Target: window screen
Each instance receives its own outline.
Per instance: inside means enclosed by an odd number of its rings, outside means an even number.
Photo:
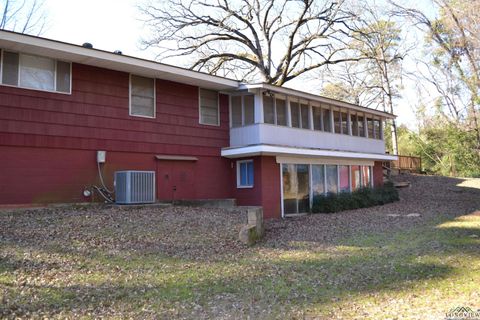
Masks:
[[[348,114],[344,112],[341,113],[342,129],[342,133],[347,135],[349,134],[348,127],[348,119],[347,121]]]
[[[314,130],[322,130],[322,109],[318,107],[312,107],[313,119]]]
[[[61,61],[57,61],[56,78],[56,90],[60,92],[69,93],[70,91],[70,63],[65,62]]]
[[[300,107],[302,123],[301,127],[305,129],[309,129],[310,125],[309,124],[309,110],[308,105],[302,104],[301,105],[301,109]]]
[[[216,91],[204,89],[200,89],[200,123],[208,125],[219,125],[219,113],[218,96],[218,92]]]
[[[329,132],[331,132],[332,126],[331,128],[331,123],[330,110],[328,109],[322,109],[323,111],[323,122],[324,128],[323,126],[324,131]]]
[[[277,125],[287,126],[287,117],[286,100],[276,99],[276,107],[277,121]]]
[[[275,124],[275,120],[274,105],[273,98],[270,96],[263,96],[264,119],[264,122],[267,123],[271,124]]]
[[[232,126],[233,127],[238,127],[242,126],[242,97],[240,96],[232,96],[231,98]]]
[[[337,133],[341,133],[341,123],[340,112],[336,111],[333,112],[334,120],[334,132]]]
[[[244,123],[245,125],[249,125],[254,123],[254,96],[252,95],[247,95],[243,97],[244,99],[244,118],[245,116]]]
[[[138,76],[132,75],[131,78],[130,105],[130,114],[136,116],[155,117],[155,108],[154,104],[155,100],[154,98],[155,96],[154,79]]]
[[[291,114],[291,123],[292,127],[300,128],[300,117],[299,104],[296,102],[290,102]]]

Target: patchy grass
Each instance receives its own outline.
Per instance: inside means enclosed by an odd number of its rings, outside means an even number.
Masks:
[[[287,221],[271,221],[267,223],[267,239],[253,248],[242,247],[236,240],[240,226],[246,219],[242,213],[213,209],[171,208],[131,210],[106,209],[94,210],[87,208],[38,210],[0,213],[0,317],[48,318],[220,318],[224,319],[251,318],[304,318],[433,319],[444,318],[449,309],[459,306],[467,306],[475,310],[480,308],[480,214],[480,190],[475,182],[444,178],[409,176],[413,184],[412,188],[401,191],[399,202],[383,206],[328,215],[315,215]],[[419,213],[421,217],[408,217],[408,213]]]

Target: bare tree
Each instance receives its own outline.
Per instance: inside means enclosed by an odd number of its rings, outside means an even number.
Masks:
[[[347,61],[358,61],[365,58],[341,53],[351,51],[348,45],[348,37],[351,31],[349,26],[355,17],[346,7],[345,0],[332,1],[328,0],[240,0],[236,1],[220,0],[153,0],[140,8],[152,32],[151,38],[143,41],[146,46],[163,48],[159,58],[184,57],[192,69],[230,76],[243,80],[260,79],[265,82],[277,85],[281,85],[312,70]]]
[[[453,92],[456,97],[468,94],[468,101],[466,111],[466,119],[468,119],[468,126],[476,132],[477,148],[480,152],[480,123],[478,114],[480,102],[480,13],[480,0],[432,0],[433,4],[439,9],[439,15],[435,18],[429,17],[426,13],[414,8],[407,8],[395,3],[396,13],[413,21],[415,25],[427,35],[429,53],[426,57],[429,59],[428,68],[437,70],[428,72],[437,76],[443,75],[444,82],[435,81],[434,85],[443,99],[444,104],[454,113],[460,112],[463,108],[457,103],[463,99],[452,99],[452,90],[461,90],[463,93]],[[457,114],[456,120],[462,120]]]
[[[44,31],[46,20],[46,14],[44,8],[44,2],[40,0],[3,0],[0,4],[0,29],[32,34],[39,35]]]

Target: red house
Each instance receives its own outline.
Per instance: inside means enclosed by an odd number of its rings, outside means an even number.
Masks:
[[[92,201],[82,192],[89,186],[99,183],[97,151],[106,151],[106,160],[101,169],[107,186],[112,187],[114,172],[124,170],[147,170],[156,172],[156,197],[160,202],[175,199],[217,199],[236,198],[238,205],[263,205],[265,218],[275,218],[308,211],[313,197],[318,194],[353,190],[363,185],[378,185],[383,183],[381,161],[397,159],[385,153],[382,124],[394,115],[307,93],[262,83],[249,84],[111,52],[0,30],[0,204],[24,204]]]

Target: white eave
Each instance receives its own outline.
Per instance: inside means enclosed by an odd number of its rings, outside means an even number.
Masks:
[[[85,48],[81,46],[34,36],[26,35],[8,31],[0,30],[0,49],[4,49],[14,51],[50,57],[56,59],[103,68],[167,80],[217,90],[230,90],[238,88],[239,82],[229,79],[156,62],[96,49]]]
[[[396,115],[389,113],[369,108],[364,107],[346,102],[325,97],[313,94],[308,93],[303,91],[282,87],[277,86],[265,83],[249,84],[244,83],[240,86],[239,90],[252,89],[262,89],[289,96],[293,96],[304,99],[309,101],[313,101],[317,102],[321,104],[327,104],[335,106],[372,114],[385,118],[393,119],[396,118]]]
[[[221,156],[228,158],[238,158],[264,155],[265,156],[285,156],[308,157],[328,157],[333,158],[358,159],[389,161],[398,160],[397,156],[386,154],[379,154],[343,151],[330,150],[316,149],[300,148],[280,146],[266,145],[253,145],[255,146],[250,146],[231,148],[225,148],[221,150]]]

